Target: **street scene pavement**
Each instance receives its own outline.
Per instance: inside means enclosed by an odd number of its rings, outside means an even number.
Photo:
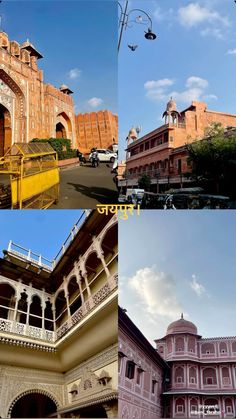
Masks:
[[[112,165],[102,164],[95,168],[93,168],[89,163],[83,166],[75,166],[71,168],[65,168],[60,171],[60,191],[58,203],[51,206],[51,209],[62,208],[68,208],[72,209],[79,208],[95,208],[97,204],[108,204],[117,203],[117,190],[113,179],[115,175],[111,173]]]

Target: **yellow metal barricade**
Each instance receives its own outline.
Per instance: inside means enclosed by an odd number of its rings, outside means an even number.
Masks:
[[[11,201],[11,207],[20,209],[33,208],[47,208],[59,199],[59,174],[57,154],[51,146],[47,143],[39,143],[15,143],[0,160],[0,185],[1,183],[1,175],[9,175],[10,179]]]

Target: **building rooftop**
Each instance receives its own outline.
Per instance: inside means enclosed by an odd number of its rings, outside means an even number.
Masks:
[[[168,327],[167,330],[166,335],[175,334],[179,334],[188,333],[196,335],[198,334],[197,329],[197,327],[191,322],[184,319],[182,314],[180,319],[171,323]]]

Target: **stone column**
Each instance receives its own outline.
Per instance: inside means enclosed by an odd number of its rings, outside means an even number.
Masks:
[[[56,331],[56,310],[55,303],[56,302],[52,301],[52,305],[53,321],[53,329],[55,333]]]
[[[68,320],[71,316],[69,304],[69,294],[65,294],[67,308],[68,318]]]
[[[30,307],[32,301],[31,299],[31,295],[29,296],[28,294],[27,303],[27,312],[26,319],[26,323],[27,327],[29,325],[29,321]]]
[[[87,274],[85,271],[83,274],[83,278],[85,279],[86,288],[88,293],[89,298],[91,295],[91,291],[88,283]]]
[[[88,297],[92,296],[91,295],[91,291],[88,283],[87,274],[87,272],[85,267],[84,260],[80,260],[82,261],[79,261],[79,264],[81,268],[82,275],[85,281],[86,288],[88,293]]]
[[[13,322],[15,323],[17,320],[17,318],[18,304],[21,297],[21,294],[16,293],[16,298],[14,312]]]
[[[78,266],[75,263],[74,265],[74,269],[77,285],[78,283],[80,294],[82,305],[84,304],[84,297],[82,289],[81,281],[81,277]]]
[[[98,237],[93,237],[93,244],[96,251],[98,257],[101,261],[104,269],[106,273],[108,279],[110,277],[110,273],[105,261],[104,254],[104,253],[102,249],[100,241],[96,238]]]

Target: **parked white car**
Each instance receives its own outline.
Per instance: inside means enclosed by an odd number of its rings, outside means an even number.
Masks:
[[[99,161],[102,162],[109,162],[114,163],[115,159],[117,159],[117,153],[107,149],[97,149],[98,157]],[[92,152],[89,156],[89,161],[91,161]]]

